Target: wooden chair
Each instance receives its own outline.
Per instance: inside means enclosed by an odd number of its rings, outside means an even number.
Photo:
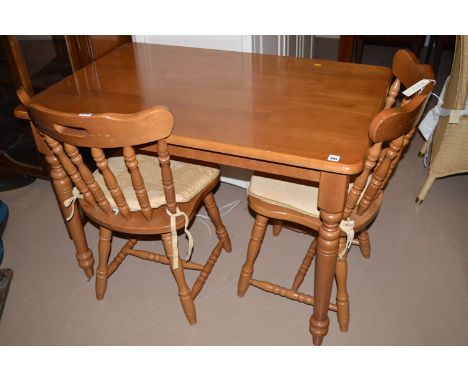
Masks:
[[[349,191],[340,227],[341,233],[335,276],[337,284],[336,304],[330,304],[329,309],[338,313],[338,319],[341,331],[347,331],[349,322],[349,301],[346,284],[347,280],[347,251],[352,243],[359,244],[364,255],[368,256],[371,250],[366,229],[378,214],[383,198],[383,190],[395,169],[403,150],[413,135],[434,83],[430,82],[421,92],[402,100],[400,106],[391,108],[402,83],[405,88],[423,78],[434,80],[432,70],[426,65],[420,65],[414,55],[408,51],[399,51],[394,58],[393,71],[397,78],[390,88],[385,108],[374,117],[369,126],[369,138],[371,142],[362,172],[349,186]],[[251,180],[248,192],[249,205],[256,215],[247,254],[247,258],[243,266],[238,283],[238,296],[244,296],[249,286],[254,285],[262,290],[310,305],[314,305],[314,297],[300,292],[299,289],[312,262],[316,249],[316,239],[312,242],[293,281],[291,289],[270,282],[253,279],[254,263],[259,253],[269,219],[273,220],[273,233],[276,237],[281,229],[280,221],[286,221],[317,232],[321,224],[320,215],[316,205],[318,190],[316,185],[299,183],[282,179],[275,179],[254,175]],[[358,240],[354,239],[357,234]]]
[[[393,59],[392,68],[392,72],[395,78],[387,93],[384,109],[390,108],[394,106],[396,101],[401,102],[405,102],[408,100],[397,100],[402,97],[400,90],[408,88],[422,79],[434,80],[434,73],[429,65],[420,64],[417,57],[412,51],[406,49],[397,51]],[[371,251],[370,238],[367,229],[363,229],[359,234],[353,244],[358,245],[364,258],[369,258]],[[402,154],[405,150],[416,130],[414,128],[405,138],[401,149],[396,159],[392,163],[390,170],[390,177],[394,170]],[[278,236],[283,226],[283,221],[274,219],[273,223],[273,232],[274,236]],[[433,87],[433,83],[432,86],[427,86],[422,90],[421,94],[429,94]],[[386,151],[385,145],[380,153],[379,162],[384,158]]]
[[[76,214],[73,203],[77,200],[85,215],[99,226],[99,263],[96,274],[96,298],[102,300],[106,291],[108,279],[128,255],[168,265],[176,281],[183,310],[190,324],[196,324],[194,300],[201,290],[223,249],[231,251],[230,239],[221,219],[212,192],[219,181],[219,169],[170,160],[166,139],[171,133],[174,121],[171,113],[164,106],[156,106],[135,114],[72,114],[49,109],[32,101],[21,88],[17,94],[27,109],[33,125],[37,128],[51,153],[47,157],[52,169],[51,176],[55,181],[58,172],[66,173],[74,185],[73,196],[66,202]],[[177,230],[184,228],[190,239],[187,227],[202,202],[215,226],[219,241],[204,265],[179,258],[177,242]],[[162,235],[166,256],[134,248],[140,235]],[[109,258],[113,231],[132,235],[110,263]],[[82,146],[90,148],[98,169],[93,174],[84,163],[79,150]],[[138,154],[134,146],[156,144],[158,157]],[[200,274],[190,290],[187,285],[183,269],[199,270]],[[120,156],[106,158],[103,149],[122,148]]]

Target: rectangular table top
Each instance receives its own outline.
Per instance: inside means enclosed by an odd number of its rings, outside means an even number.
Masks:
[[[390,68],[330,61],[169,46],[127,43],[32,98],[47,107],[67,112],[88,113],[112,112],[121,113],[133,113],[158,104],[168,106],[175,118],[175,126],[168,140],[170,144],[307,168],[344,174],[355,174],[361,171],[369,143],[368,126],[375,114],[382,108],[391,77]],[[329,161],[329,155],[339,156],[339,162]]]

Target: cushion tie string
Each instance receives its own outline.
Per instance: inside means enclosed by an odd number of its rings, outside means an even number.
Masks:
[[[73,196],[65,200],[63,203],[66,208],[72,207],[71,211],[68,217],[66,217],[66,221],[68,222],[73,218],[75,210],[75,202],[78,198],[83,199],[83,195],[75,188],[72,189]]]
[[[177,239],[176,218],[180,216],[183,216],[185,220],[184,230],[186,235],[188,239],[188,248],[187,255],[185,259],[188,262],[192,254],[193,246],[193,239],[191,234],[188,229],[189,220],[187,215],[183,212],[177,207],[175,213],[171,213],[166,207],[166,211],[170,218],[171,233],[172,237],[171,239],[172,243],[172,255],[173,259],[172,266],[173,269],[177,269],[179,266],[179,262],[178,243]]]
[[[347,220],[342,220],[340,224],[340,226],[341,230],[345,232],[347,236],[346,246],[345,247],[338,255],[338,260],[341,260],[347,252],[351,246],[354,238],[354,220],[350,220],[348,217]]]

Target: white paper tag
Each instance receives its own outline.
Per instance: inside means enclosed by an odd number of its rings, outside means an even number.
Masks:
[[[328,157],[328,159],[329,161],[338,162],[340,161],[340,156],[338,155],[330,154]]]
[[[419,125],[419,129],[426,141],[430,139],[434,131],[439,120],[439,116],[448,116],[449,114],[445,114],[446,109],[442,109],[443,101],[448,83],[449,76],[445,82],[439,97],[438,97],[438,102],[436,106],[430,110],[422,120]]]
[[[462,110],[450,110],[449,121],[450,124],[458,124],[460,121],[460,114]]]
[[[425,79],[423,79],[413,85],[401,93],[407,97],[409,97],[411,96],[418,91],[424,88],[427,84],[431,82],[431,80]]]
[[[79,116],[84,117],[89,117],[93,115],[92,113],[80,113]]]

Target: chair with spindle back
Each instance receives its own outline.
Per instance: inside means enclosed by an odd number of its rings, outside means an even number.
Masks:
[[[432,81],[432,85],[424,87],[420,94],[425,95],[430,93],[434,85],[434,74],[430,65],[420,64],[415,54],[409,50],[398,50],[394,56],[392,66],[392,71],[395,78],[388,92],[384,108],[386,109],[393,107],[402,87],[408,88],[422,80],[427,79]],[[367,229],[363,229],[357,237],[357,242],[362,254],[365,258],[369,258],[371,250],[370,245],[370,241]],[[384,187],[390,178],[403,153],[414,134],[417,128],[413,128],[404,138],[402,147],[398,154],[397,158],[391,164],[388,175],[383,186]],[[384,147],[381,152],[379,162],[384,158],[387,149]],[[407,97],[403,97],[400,102],[403,104],[409,100]]]
[[[397,99],[401,98],[400,91],[403,88],[408,88],[415,84],[419,81],[425,79],[434,80],[434,74],[430,66],[419,63],[418,59],[414,53],[407,49],[403,49],[396,52],[393,59],[392,66],[392,73],[395,78],[387,93],[384,109],[390,108],[394,106]],[[357,236],[356,240],[353,241],[353,244],[358,245],[364,258],[369,258],[371,253],[370,238],[367,229],[363,229]],[[417,129],[412,129],[404,138],[402,149],[400,150],[397,158],[392,162],[387,179],[384,186],[392,174],[401,156]],[[279,235],[283,226],[282,221],[274,219],[272,222],[273,233],[274,237]],[[421,94],[429,94],[433,86],[427,86],[422,89]],[[380,153],[379,162],[384,158],[386,151],[385,145]],[[399,101],[403,104],[408,101],[408,98],[404,97]]]
[[[383,190],[391,176],[401,156],[401,152],[413,135],[426,103],[435,82],[429,82],[422,91],[402,100],[399,107],[390,108],[394,103],[401,84],[406,87],[424,78],[433,80],[433,74],[429,66],[420,66],[414,56],[408,52],[399,52],[395,58],[393,70],[397,77],[389,92],[385,108],[374,117],[369,126],[369,138],[372,143],[368,151],[363,171],[350,186],[341,224],[341,234],[335,275],[337,286],[336,304],[329,304],[329,309],[337,312],[341,331],[347,331],[349,322],[349,299],[347,291],[347,253],[355,235],[360,236],[375,218],[380,208],[383,198]],[[317,244],[315,239],[311,244],[296,274],[291,289],[270,282],[253,279],[254,263],[259,253],[269,219],[274,221],[273,231],[276,236],[281,228],[277,222],[283,221],[304,227],[308,231],[318,231],[321,224],[320,215],[316,205],[318,190],[317,186],[281,179],[275,179],[254,175],[251,180],[248,192],[249,205],[256,215],[247,253],[247,258],[242,268],[238,284],[238,295],[243,298],[250,284],[262,290],[310,305],[314,305],[314,297],[298,291],[313,260]],[[359,239],[361,249],[364,253],[363,245]]]
[[[85,215],[99,226],[99,263],[96,274],[96,298],[102,300],[106,291],[108,279],[128,255],[169,265],[177,284],[183,310],[190,324],[196,324],[194,300],[201,290],[223,249],[231,251],[230,239],[221,219],[212,192],[219,181],[219,169],[170,160],[166,139],[171,133],[174,122],[172,114],[164,106],[156,106],[135,114],[72,114],[49,109],[32,101],[21,88],[17,94],[27,109],[33,125],[37,128],[55,159],[53,170],[65,173],[74,184],[73,195],[67,202],[73,216],[74,204],[77,200]],[[205,264],[179,259],[176,231],[184,228],[191,244],[191,236],[187,228],[202,201],[215,226],[219,241]],[[140,235],[161,235],[166,256],[135,248]],[[110,263],[109,258],[113,231],[132,235]],[[99,170],[91,172],[82,159],[79,149],[84,147],[89,148]],[[134,146],[156,144],[157,157],[138,154]],[[191,289],[187,286],[183,269],[199,270],[200,274]],[[104,149],[121,148],[122,155],[106,158]]]

